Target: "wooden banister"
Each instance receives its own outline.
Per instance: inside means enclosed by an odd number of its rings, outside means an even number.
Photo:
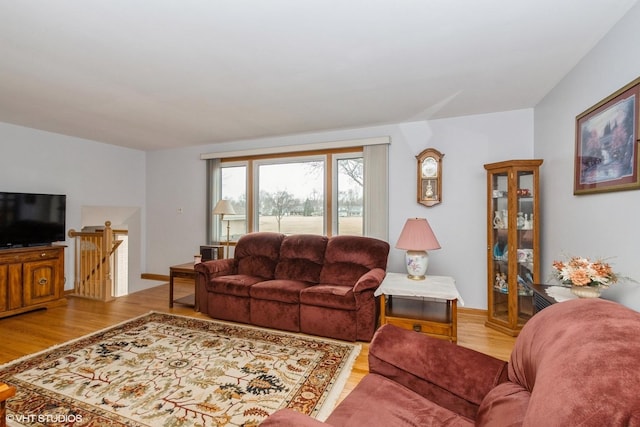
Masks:
[[[72,229],[68,233],[69,237],[75,238],[75,272],[74,295],[87,298],[109,301],[114,298],[112,271],[113,255],[122,241],[114,239],[114,230],[112,230],[110,221],[106,221],[104,230],[91,232],[85,231],[78,232]],[[118,234],[125,234],[127,231],[118,230]]]

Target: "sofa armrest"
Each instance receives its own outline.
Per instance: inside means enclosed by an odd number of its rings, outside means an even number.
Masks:
[[[212,260],[199,263],[194,266],[194,270],[199,273],[201,273],[211,278],[226,275],[235,274],[236,270],[236,260],[233,258],[224,259]]]
[[[378,268],[374,268],[363,275],[359,278],[355,284],[353,289],[354,293],[359,293],[368,290],[373,290],[377,289],[380,285],[386,274],[385,270]]]
[[[498,359],[452,343],[391,325],[383,325],[375,334],[369,349],[369,372],[380,374],[401,384],[430,400],[468,418],[475,419],[478,407],[486,394],[497,385],[507,380],[507,363]]]
[[[290,409],[281,409],[272,414],[261,423],[260,426],[293,427],[313,427],[328,426],[328,424],[321,422],[306,415]]]
[[[225,275],[235,274],[237,270],[237,261],[233,258],[223,259],[206,261],[195,265],[194,269],[196,273],[195,287],[196,293],[196,303],[195,310],[199,312],[209,313],[207,292],[207,285],[212,278]]]

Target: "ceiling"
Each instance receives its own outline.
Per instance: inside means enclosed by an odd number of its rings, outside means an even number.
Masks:
[[[0,121],[141,150],[182,147],[255,138],[485,113],[534,107],[638,0],[267,0],[0,0]]]

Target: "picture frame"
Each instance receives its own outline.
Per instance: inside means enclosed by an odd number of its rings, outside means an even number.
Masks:
[[[626,190],[640,189],[640,180],[638,164],[639,156],[640,77],[633,81],[585,111],[576,117],[576,132],[574,170],[574,195]]]

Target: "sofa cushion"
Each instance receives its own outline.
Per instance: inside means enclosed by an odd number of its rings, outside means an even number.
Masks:
[[[333,308],[347,310],[356,310],[356,302],[352,286],[343,286],[323,283],[303,289],[300,293],[300,303],[308,305]]]
[[[320,275],[320,283],[334,284],[348,286],[353,286],[360,277],[367,272],[375,268],[381,268],[386,270],[386,266],[389,249],[389,244],[381,240],[367,237],[357,236],[335,236],[328,240],[324,263]]]
[[[264,280],[260,277],[238,274],[236,275],[220,276],[211,279],[206,285],[207,290],[211,292],[236,296],[249,297],[249,293],[251,286]]]
[[[530,393],[520,385],[510,382],[506,382],[500,384],[487,393],[480,406],[478,412],[476,419],[476,426],[494,426],[498,425],[506,427],[511,427],[522,426],[527,410],[529,403]]]
[[[300,300],[300,292],[305,289],[311,286],[309,283],[297,280],[270,280],[257,283],[250,288],[250,295],[252,298],[259,299],[277,301],[287,303],[298,304]]]
[[[328,425],[337,426],[405,427],[440,426],[474,426],[473,421],[435,404],[416,393],[385,377],[374,374],[369,374],[363,378],[356,387],[331,414],[326,421]]]
[[[320,274],[324,260],[324,256],[328,239],[326,236],[304,234],[302,235],[292,235],[284,237],[280,250],[280,256],[276,267],[275,274],[275,279],[289,279],[317,283],[319,282]]]
[[[256,232],[242,236],[237,243],[234,256],[237,261],[237,273],[246,275],[262,277],[264,279],[270,279],[274,278],[275,268],[279,258],[280,248],[284,235],[278,233],[264,232]]]

